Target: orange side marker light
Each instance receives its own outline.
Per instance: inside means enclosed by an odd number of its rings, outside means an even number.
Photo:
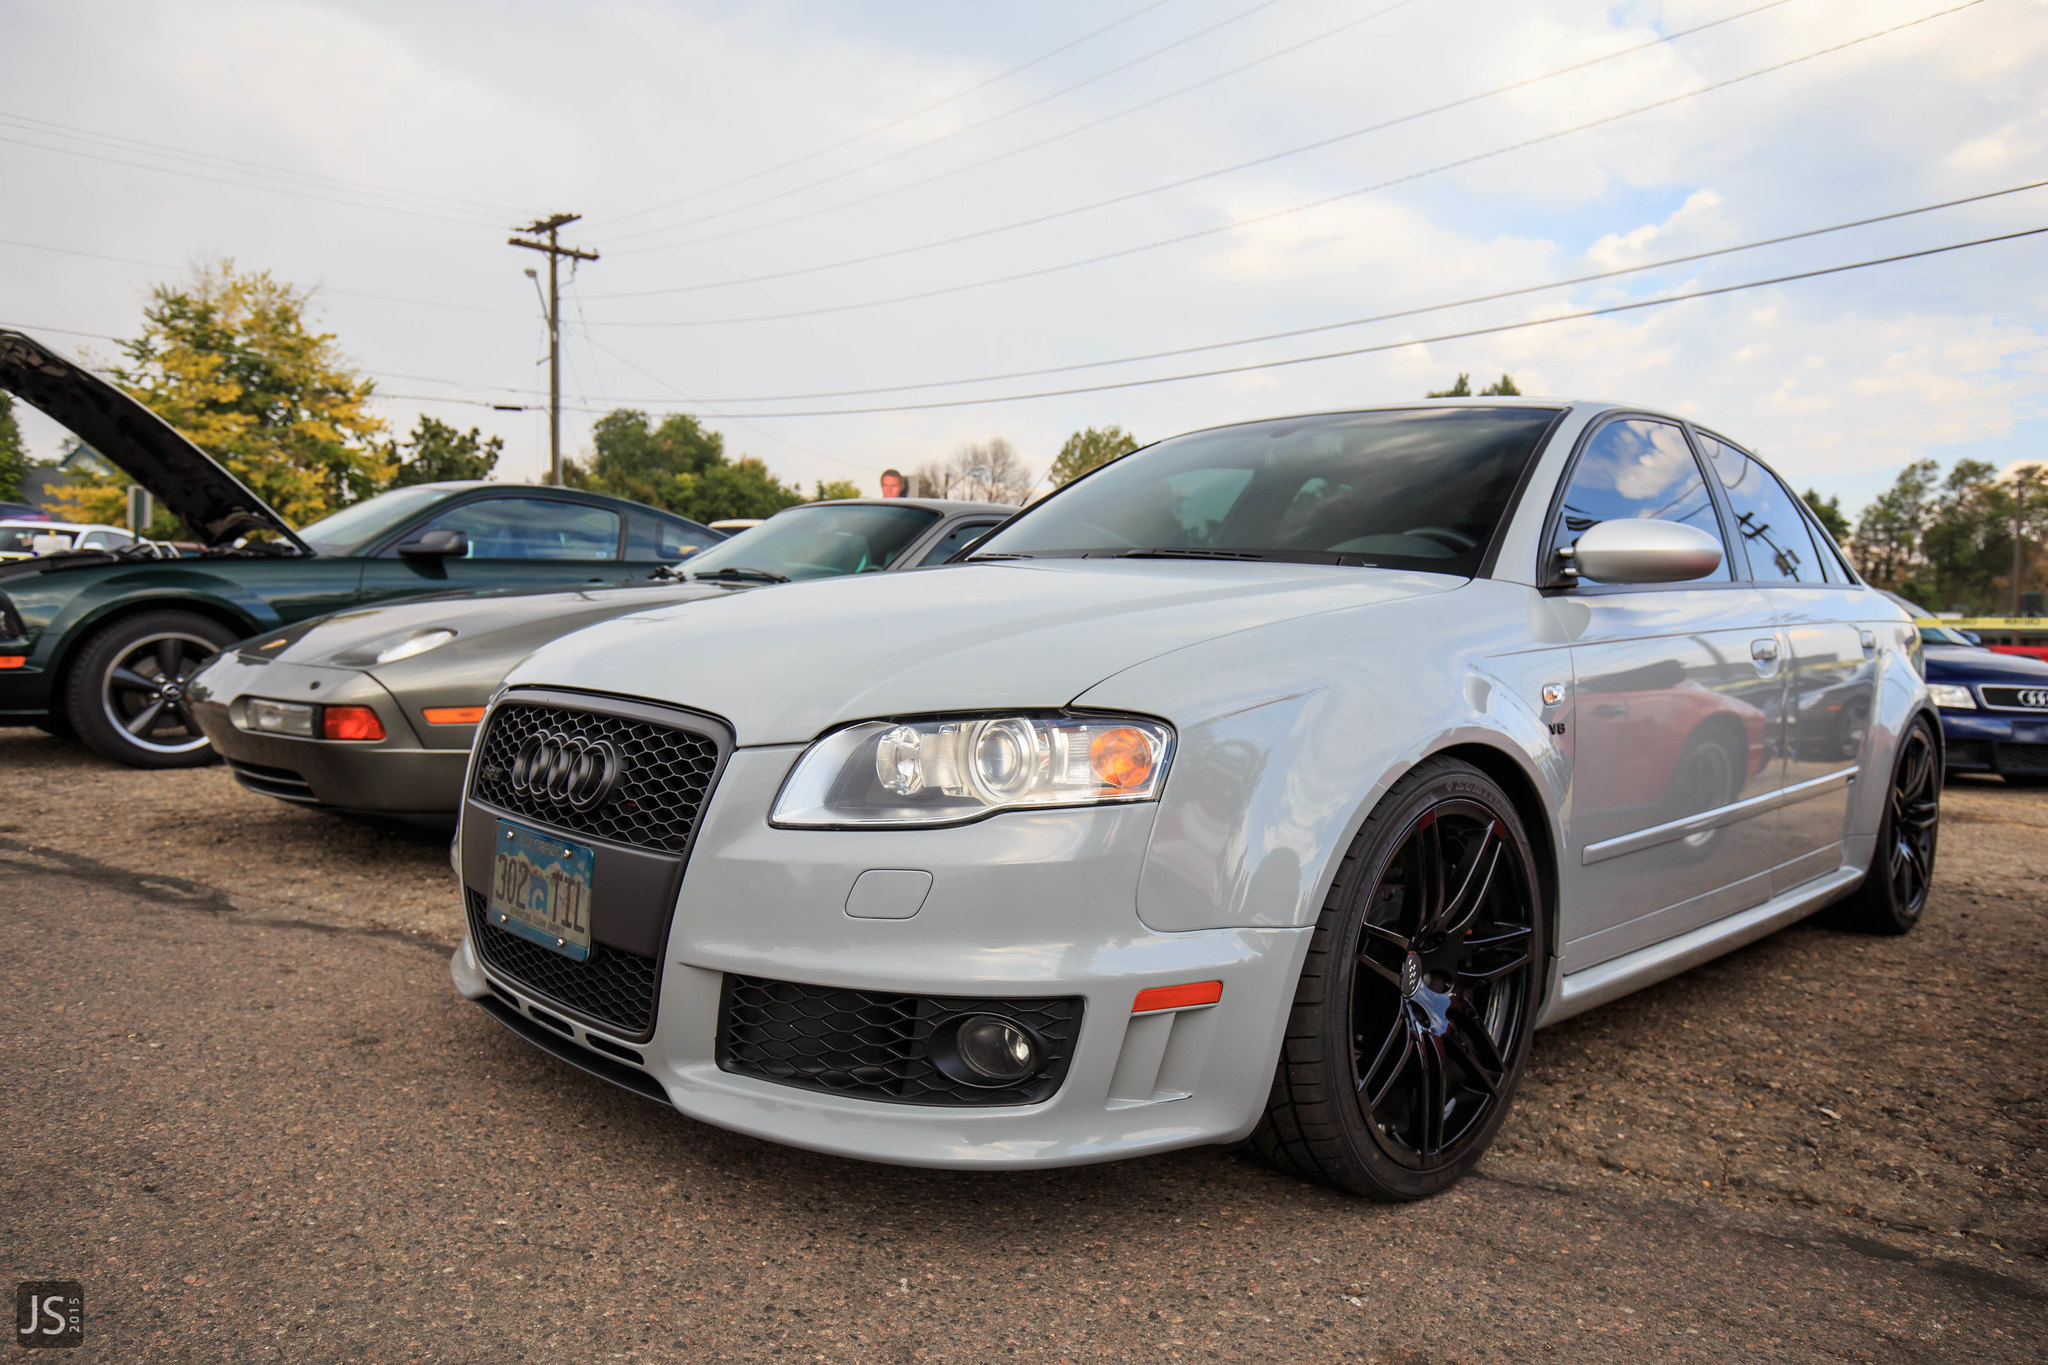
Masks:
[[[422,714],[427,723],[435,725],[458,725],[480,723],[486,708],[482,706],[464,707],[432,707],[423,709]]]
[[[1222,981],[1212,980],[1181,985],[1149,988],[1136,993],[1132,1010],[1133,1014],[1219,1003],[1223,988]]]
[[[24,667],[27,661],[26,656],[14,655],[0,656],[0,669],[15,669]]]

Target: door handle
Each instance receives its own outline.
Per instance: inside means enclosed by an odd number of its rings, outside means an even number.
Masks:
[[[1776,639],[1766,639],[1752,640],[1751,651],[1753,660],[1760,662],[1774,661],[1778,658],[1779,648]]]
[[[1878,642],[1876,634],[1873,630],[1863,629],[1860,633],[1860,642],[1862,650],[1867,658],[1876,655]]]

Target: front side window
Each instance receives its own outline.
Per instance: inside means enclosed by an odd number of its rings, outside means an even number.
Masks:
[[[1192,433],[1125,456],[1039,503],[985,542],[972,556],[1186,556],[1350,563],[1474,576],[1513,496],[1515,486],[1557,414],[1552,408],[1474,407],[1374,411],[1262,422]]]
[[[1800,583],[1817,584],[1827,581],[1822,559],[1797,500],[1771,472],[1740,449],[1702,433],[1702,446],[1724,489],[1747,554],[1752,581],[1773,584]]]
[[[959,523],[948,529],[935,546],[920,561],[921,566],[944,564],[966,547],[987,533],[997,523],[993,521],[969,521]]]
[[[390,491],[351,505],[303,528],[299,533],[301,539],[321,555],[347,556],[365,551],[376,541],[434,503],[450,496],[449,489],[416,485]]]
[[[682,567],[693,577],[724,574],[798,580],[877,571],[891,567],[898,557],[933,524],[939,514],[927,508],[878,506],[870,504],[828,503],[791,508],[686,559]]]
[[[620,516],[605,508],[551,499],[510,497],[466,503],[434,519],[424,530],[458,530],[468,535],[470,559],[563,560],[609,561],[618,559]]]
[[[671,564],[708,547],[722,543],[724,538],[706,528],[678,520],[638,515],[629,518],[627,558],[637,561],[656,561]]]
[[[1655,519],[1689,525],[1721,539],[1721,531],[1709,491],[1683,431],[1671,423],[1645,419],[1627,419],[1608,423],[1593,433],[1572,474],[1553,541],[1553,551],[1574,545],[1589,528],[1604,521],[1622,519]],[[1696,581],[1730,581],[1732,576],[1724,544],[1722,565],[1712,574]]]

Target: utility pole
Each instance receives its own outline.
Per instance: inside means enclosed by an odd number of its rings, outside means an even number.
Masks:
[[[579,214],[558,213],[513,230],[531,236],[545,235],[545,242],[518,236],[507,239],[510,245],[541,252],[548,256],[548,286],[546,312],[549,340],[549,393],[551,484],[561,486],[564,480],[560,443],[559,262],[562,257],[596,262],[600,255],[594,250],[562,246],[558,240],[559,228],[580,220]]]

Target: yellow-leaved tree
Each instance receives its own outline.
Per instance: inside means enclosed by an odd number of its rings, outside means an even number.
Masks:
[[[304,525],[385,488],[396,470],[394,451],[380,437],[385,423],[368,409],[375,382],[353,370],[330,333],[313,331],[307,316],[310,295],[261,271],[237,272],[229,259],[206,266],[191,286],[152,288],[139,336],[118,342],[126,360],[112,370],[115,382],[221,463],[294,525]],[[80,481],[59,495],[67,514],[82,520],[123,522],[123,477]]]

